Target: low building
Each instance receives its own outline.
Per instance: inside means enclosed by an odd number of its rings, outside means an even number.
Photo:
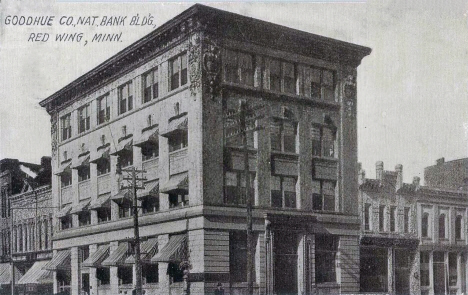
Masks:
[[[424,169],[424,177],[425,185],[431,187],[436,188],[456,190],[462,189],[464,190],[468,190],[468,158],[457,159],[450,161],[445,161],[445,158],[441,158],[436,161],[436,165],[429,166]]]

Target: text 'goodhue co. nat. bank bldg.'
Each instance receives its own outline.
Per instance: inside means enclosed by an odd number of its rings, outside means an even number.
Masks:
[[[370,49],[199,5],[195,5],[41,102],[51,116],[52,130],[53,202],[58,208],[54,214],[53,259],[46,267],[54,272],[54,291],[71,289],[71,294],[77,295],[83,288],[91,294],[122,294],[134,288],[132,195],[126,188],[126,171],[130,166],[144,171],[144,189],[137,190],[143,269],[143,287],[147,294],[182,294],[184,285],[181,265],[191,265],[189,279],[191,294],[211,293],[220,282],[230,295],[246,290],[246,215],[244,156],[235,113],[243,99],[252,110],[246,125],[258,127],[247,135],[251,195],[254,201],[253,218],[254,242],[254,288],[261,293],[286,294],[319,291],[326,293],[350,293],[359,291],[359,239],[356,106],[356,70],[362,58],[370,53]]]

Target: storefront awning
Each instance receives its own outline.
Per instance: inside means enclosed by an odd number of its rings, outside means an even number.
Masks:
[[[144,131],[139,139],[135,141],[134,146],[141,146],[145,144],[158,144],[159,140],[159,130],[157,129],[155,130],[148,130]]]
[[[49,270],[43,269],[44,266],[50,262],[50,260],[46,260],[42,261],[36,261],[32,266],[25,274],[25,275],[20,278],[17,284],[21,285],[26,284],[41,284],[46,283],[47,279],[49,279],[49,283],[53,283],[52,276],[52,272]]]
[[[84,155],[73,161],[71,167],[72,169],[76,169],[83,166],[89,166],[89,162],[90,158],[89,152],[88,154]]]
[[[99,267],[104,260],[108,258],[109,254],[109,245],[101,245],[98,249],[85,260],[82,264],[83,267]]]
[[[127,242],[124,242],[120,243],[117,249],[111,253],[110,253],[109,257],[102,262],[102,265],[107,267],[120,265],[124,263],[124,262],[127,257],[128,248],[128,244]]]
[[[176,235],[171,236],[168,242],[159,253],[156,254],[151,260],[151,262],[180,262],[186,259],[187,255],[187,247],[186,234]]]
[[[106,207],[106,203],[110,200],[110,194],[106,194],[101,196],[100,196],[96,199],[92,201],[88,207],[90,209],[96,209]]]
[[[188,117],[185,115],[174,119],[170,121],[167,127],[161,134],[161,136],[168,137],[170,137],[172,133],[189,130],[188,129]]]
[[[91,199],[87,199],[85,200],[81,200],[78,205],[72,207],[71,211],[70,209],[70,214],[75,214],[80,212],[85,211],[88,209],[90,202],[91,204]]]
[[[129,189],[125,189],[121,190],[116,194],[111,197],[112,200],[117,202],[120,203],[124,201],[125,200],[129,200],[130,202],[133,198],[132,193]]]
[[[149,263],[151,262],[151,258],[157,253],[158,249],[158,239],[156,238],[152,238],[142,242],[140,248],[141,258],[141,262],[145,263]],[[135,257],[136,256],[132,255],[125,260],[125,264],[134,264],[135,262]]]
[[[71,255],[70,250],[59,250],[48,263],[44,266],[43,265],[43,269],[48,270],[55,271],[59,269],[63,269],[68,270],[72,267],[69,265],[71,265],[70,261]]]
[[[90,162],[93,163],[94,163],[100,160],[101,159],[108,159],[110,156],[110,150],[109,146],[104,147],[100,148],[95,152],[90,155]]]
[[[138,198],[142,198],[146,196],[150,196],[157,197],[159,196],[159,181],[153,181],[153,182],[145,184],[145,188],[144,189],[137,192],[137,196]]]
[[[69,214],[72,208],[72,204],[68,204],[66,205],[56,213],[56,217],[59,218],[63,217]]]
[[[185,172],[183,173],[177,174],[170,177],[169,181],[164,184],[160,189],[161,194],[162,193],[187,193],[188,191],[188,174],[189,173]]]
[[[115,151],[110,154],[114,155],[117,155],[123,152],[127,151],[131,152],[132,150],[133,139],[130,135],[130,137],[123,139],[116,145]]]
[[[68,162],[62,164],[59,169],[55,174],[60,176],[61,175],[68,172],[71,172],[72,161],[71,160],[67,161]]]
[[[11,265],[8,263],[1,263],[0,266],[0,285],[9,284],[11,283]]]

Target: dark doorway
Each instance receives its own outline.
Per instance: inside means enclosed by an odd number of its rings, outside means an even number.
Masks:
[[[434,294],[438,295],[441,294],[446,294],[446,280],[445,261],[444,252],[434,252],[433,255],[433,266],[434,288]]]
[[[275,289],[275,294],[282,295],[288,295],[297,294],[298,287],[297,286],[297,261],[298,257],[297,252],[298,243],[296,234],[282,231],[279,231],[274,233],[274,267]]]
[[[408,250],[400,250],[396,249],[395,252],[395,288],[396,294],[407,295],[405,294],[410,294],[410,285],[409,278],[410,280],[411,260],[411,255]]]
[[[90,294],[90,284],[89,275],[88,273],[84,273],[83,275],[82,273],[82,290],[88,292],[86,293]]]

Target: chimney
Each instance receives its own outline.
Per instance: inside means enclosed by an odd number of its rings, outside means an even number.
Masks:
[[[383,161],[377,161],[376,164],[376,179],[381,180],[382,180],[383,176],[384,165]]]
[[[444,164],[445,160],[445,158],[443,157],[436,160],[436,165],[440,165]]]
[[[413,178],[413,184],[415,187],[417,191],[420,187],[420,177],[416,176],[414,177]]]
[[[403,165],[399,164],[398,163],[395,167],[395,172],[397,173],[396,186],[396,190],[400,189],[403,185]]]
[[[366,170],[362,169],[362,163],[359,162],[358,165],[358,181],[359,185],[363,183],[365,178],[365,171]]]

